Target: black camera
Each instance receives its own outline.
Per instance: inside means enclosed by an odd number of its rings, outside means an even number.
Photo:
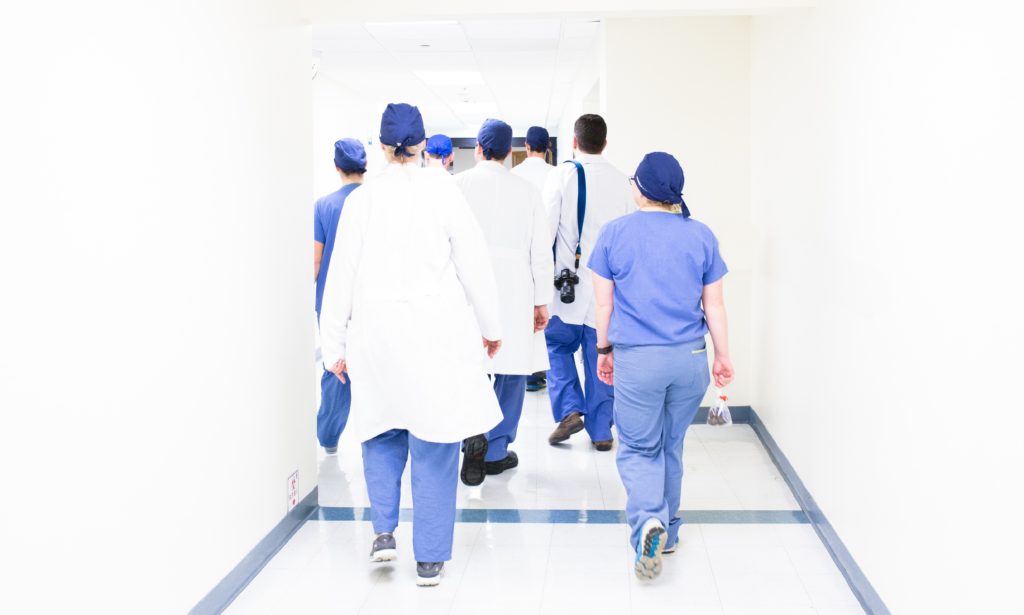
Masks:
[[[560,290],[560,301],[567,304],[573,303],[575,299],[575,287],[580,281],[578,276],[566,268],[561,270],[558,276],[554,281],[554,285],[556,289]]]

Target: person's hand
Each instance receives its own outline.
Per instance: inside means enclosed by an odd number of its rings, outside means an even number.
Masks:
[[[482,337],[483,342],[483,346],[486,350],[489,358],[493,358],[500,348],[502,344],[501,340],[497,340],[493,341]]]
[[[729,357],[716,355],[715,357],[712,371],[717,388],[723,388],[733,380],[734,374],[733,366]]]
[[[342,383],[345,384],[347,383],[346,379],[344,375],[347,371],[347,363],[345,359],[339,359],[331,369],[330,371],[335,374]]]
[[[598,355],[597,366],[597,374],[600,381],[610,386],[614,386],[614,352],[611,353]]]
[[[549,320],[549,313],[546,305],[534,306],[534,333],[545,330]]]

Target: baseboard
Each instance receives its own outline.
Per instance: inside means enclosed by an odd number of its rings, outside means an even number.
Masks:
[[[755,411],[751,409],[747,420],[759,438],[787,483],[801,508],[806,514],[812,526],[863,608],[868,615],[889,615],[890,611],[854,559],[812,496]]]
[[[314,489],[300,501],[205,597],[190,611],[190,615],[216,615],[222,613],[259,573],[265,566],[309,518],[318,512],[318,487]]]

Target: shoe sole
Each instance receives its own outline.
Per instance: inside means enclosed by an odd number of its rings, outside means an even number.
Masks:
[[[460,473],[460,478],[463,483],[468,486],[478,486],[482,484],[487,474],[485,458],[488,446],[486,438],[482,437],[473,437],[466,442],[465,447],[463,463]]]
[[[370,563],[381,563],[395,560],[397,557],[397,549],[382,549],[373,553],[370,557]]]
[[[642,538],[643,554],[635,560],[634,570],[637,577],[643,579],[653,579],[660,575],[662,568],[662,554],[665,532],[664,528],[654,526]]]
[[[563,442],[567,440],[573,435],[583,430],[585,426],[582,424],[580,424],[570,430],[564,437],[557,438],[553,436],[549,438],[549,444],[557,444]]]

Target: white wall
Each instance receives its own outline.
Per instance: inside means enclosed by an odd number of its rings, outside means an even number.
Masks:
[[[668,151],[680,161],[686,177],[683,195],[694,217],[708,224],[719,238],[723,256],[730,269],[724,285],[730,321],[730,351],[738,376],[727,392],[733,405],[750,404],[754,367],[750,359],[751,319],[751,280],[754,250],[750,214],[750,84],[749,17],[709,17],[705,18],[664,18],[610,19],[605,22],[605,57],[602,81],[605,116],[609,126],[607,157],[627,175],[632,175],[643,156],[650,151]]]
[[[0,261],[3,282],[0,324],[0,470],[4,487],[0,509],[0,612],[184,613],[201,598],[286,514],[286,478],[298,468],[303,496],[315,485],[310,242],[310,31],[294,24],[287,2],[260,0],[253,2],[47,2],[6,4],[0,24],[0,65],[5,91],[1,104]]]
[[[752,206],[762,237],[755,265],[755,405],[836,529],[892,611],[899,614],[1019,612],[1021,473],[1024,468],[1020,378],[1024,304],[1018,268],[1024,261],[1020,177],[1024,162],[1024,87],[1021,75],[1024,41],[1019,34],[1020,10],[1005,2],[923,3],[906,0],[819,0],[819,8],[799,15],[754,18],[752,32],[753,82]]]

